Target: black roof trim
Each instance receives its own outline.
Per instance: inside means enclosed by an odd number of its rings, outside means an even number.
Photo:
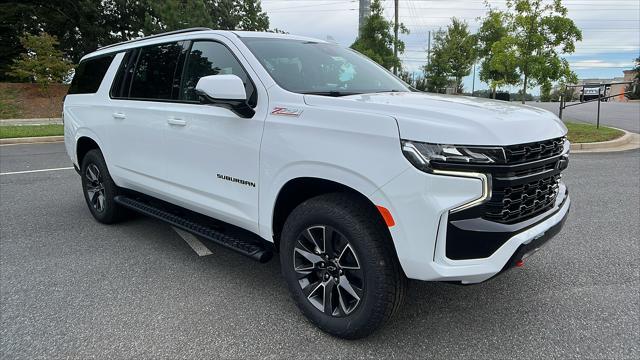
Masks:
[[[100,48],[95,51],[97,51],[117,46],[121,45],[128,44],[144,40],[162,37],[172,35],[190,32],[203,31],[209,31],[213,29],[202,27],[193,27],[195,28],[190,28],[173,31],[157,34],[149,36],[117,43],[105,46]]]

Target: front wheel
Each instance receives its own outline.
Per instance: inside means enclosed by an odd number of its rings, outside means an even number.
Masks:
[[[387,321],[401,305],[408,281],[401,270],[391,243],[389,234],[376,210],[359,198],[348,194],[335,193],[316,197],[304,202],[293,211],[286,221],[281,238],[280,253],[282,272],[295,302],[306,317],[322,330],[335,336],[352,339],[367,336]]]

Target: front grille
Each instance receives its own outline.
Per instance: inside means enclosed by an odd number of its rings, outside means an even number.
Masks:
[[[559,192],[561,172],[566,166],[566,153],[568,144],[564,137],[532,143],[504,146],[505,161],[490,164],[452,163],[433,162],[431,165],[440,170],[461,171],[467,171],[487,174],[491,179],[491,197],[485,203],[452,214],[454,220],[473,218],[481,218],[495,222],[509,224],[525,221],[553,208]]]
[[[561,175],[557,165],[564,150],[565,138],[557,138],[539,142],[515,145],[505,147],[507,166],[500,168],[496,167],[487,169],[493,177],[491,198],[485,204],[483,218],[497,222],[510,224],[526,220],[552,208],[558,195],[559,183]]]
[[[549,209],[554,205],[559,189],[560,173],[523,184],[493,189],[491,199],[485,204],[486,210],[483,217],[488,220],[504,223],[515,223],[532,217]]]
[[[490,198],[480,205],[449,212],[446,233],[445,255],[448,259],[457,260],[488,258],[515,235],[533,226],[561,207],[567,197],[567,189],[561,182],[561,173],[567,166],[568,143],[563,137],[534,143],[514,145],[504,147],[506,160],[490,164],[437,164],[439,170],[463,171],[486,174],[490,181],[491,191]]]
[[[548,158],[562,153],[564,146],[564,138],[557,138],[539,142],[522,144],[508,146],[504,147],[507,164],[516,164]]]

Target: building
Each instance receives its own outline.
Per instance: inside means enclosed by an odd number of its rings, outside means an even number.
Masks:
[[[581,79],[575,84],[579,86],[586,85],[608,84],[612,83],[629,82],[635,80],[636,72],[633,70],[623,70],[624,77],[617,77],[609,79]],[[606,96],[617,95],[607,100],[609,101],[614,101],[623,102],[628,101],[624,95],[625,90],[628,84],[614,84],[610,86],[607,86],[605,92]],[[581,88],[577,87],[577,92],[581,91]]]

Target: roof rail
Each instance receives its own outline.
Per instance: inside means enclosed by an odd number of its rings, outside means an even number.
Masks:
[[[105,49],[113,47],[120,45],[127,44],[144,40],[161,37],[172,35],[189,32],[202,31],[208,31],[213,29],[203,27],[193,27],[195,28],[190,28],[161,33],[140,38],[121,42],[101,47],[96,50],[96,51]]]

